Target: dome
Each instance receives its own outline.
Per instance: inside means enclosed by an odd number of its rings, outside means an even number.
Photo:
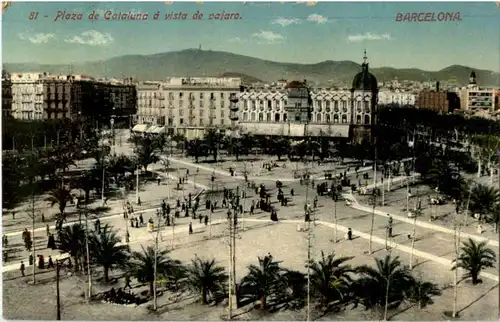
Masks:
[[[361,64],[362,70],[360,73],[356,74],[353,80],[352,86],[352,90],[360,90],[367,91],[376,92],[378,88],[378,83],[376,77],[368,71],[368,66],[366,54],[366,50],[365,51],[364,61],[362,65]]]
[[[376,77],[372,74],[368,72],[368,64],[365,65],[367,66],[363,66],[363,71],[359,73],[354,77],[352,85],[352,89],[355,90],[359,90],[370,91],[372,92],[377,91],[378,85],[378,83]]]

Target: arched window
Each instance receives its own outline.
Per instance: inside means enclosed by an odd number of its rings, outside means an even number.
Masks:
[[[271,122],[271,113],[267,113],[266,117],[266,121],[269,122]]]
[[[258,118],[259,122],[262,122],[264,117],[263,113],[259,113],[259,120]]]
[[[252,112],[254,113],[251,113],[251,121],[256,121],[256,113]]]
[[[339,123],[339,115],[338,114],[334,114],[334,123]]]
[[[332,115],[328,114],[326,116],[326,121],[327,123],[331,123],[331,116]]]
[[[347,115],[346,114],[342,114],[342,123],[347,123]]]
[[[280,114],[279,113],[275,113],[275,120],[273,121],[277,122],[280,122]]]
[[[322,121],[322,118],[320,113],[317,113],[316,117],[316,121],[319,123],[323,122]]]
[[[243,114],[243,121],[247,121],[248,119],[248,114],[249,113],[245,112]]]
[[[370,116],[369,115],[365,115],[364,118],[364,124],[370,124]]]
[[[357,124],[361,124],[361,115],[358,114],[356,117],[356,122]]]

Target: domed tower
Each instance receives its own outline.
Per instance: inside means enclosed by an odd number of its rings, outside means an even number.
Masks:
[[[376,123],[375,112],[377,111],[378,95],[378,85],[376,77],[369,72],[369,66],[367,62],[366,49],[364,52],[363,62],[361,66],[362,70],[360,73],[356,74],[353,80],[351,91],[351,123],[353,126],[353,131],[363,135],[363,136],[369,133],[372,124]]]

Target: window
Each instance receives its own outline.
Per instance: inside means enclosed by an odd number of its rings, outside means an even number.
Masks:
[[[366,125],[370,124],[370,117],[369,115],[365,115],[364,118],[364,124],[366,124]]]
[[[356,122],[357,124],[361,124],[361,115],[358,114],[356,117]]]
[[[251,113],[251,121],[255,121],[255,115],[256,117],[255,113]]]
[[[182,99],[183,97],[183,92],[180,92],[179,95],[179,99]]]
[[[243,114],[243,121],[247,121],[248,119],[248,114],[249,113],[245,112]]]
[[[220,94],[220,98],[223,99],[224,98],[224,94],[222,91]]]
[[[280,122],[280,114],[279,113],[275,113],[275,122]]]
[[[287,120],[287,114],[284,114],[283,117],[283,121],[286,122]]]
[[[301,108],[302,107],[302,103],[301,102],[297,102],[296,104],[295,102],[295,107],[297,108]]]
[[[271,113],[267,113],[266,117],[266,121],[269,122],[271,122]]]
[[[215,99],[215,97],[214,93],[210,93],[210,99],[213,99],[211,100]]]
[[[316,121],[319,123],[321,123],[322,119],[321,114],[318,113],[316,116]]]
[[[331,123],[331,115],[327,114],[326,117],[326,121],[327,123]]]
[[[221,119],[221,125],[224,125],[224,119]]]
[[[225,117],[225,113],[224,110],[221,110],[221,114],[220,112],[221,118],[223,118]]]
[[[180,118],[180,123],[181,125],[184,124],[184,119],[182,118]]]
[[[263,113],[259,113],[259,122],[262,122],[263,120]]]
[[[248,107],[248,102],[249,101],[245,100],[243,102],[244,109],[247,109]]]
[[[270,100],[267,101],[268,109],[269,110],[273,109],[272,108],[272,101]]]
[[[296,122],[300,122],[301,120],[301,118],[300,113],[296,113],[295,116],[295,120]]]
[[[202,91],[199,96],[202,101],[204,98],[204,94]]]
[[[347,116],[348,115],[344,114],[342,116],[342,123],[347,123]]]

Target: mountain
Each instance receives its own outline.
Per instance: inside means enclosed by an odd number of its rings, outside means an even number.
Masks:
[[[330,60],[314,64],[281,63],[225,52],[207,50],[190,49],[179,51],[148,55],[129,55],[116,57],[106,60],[73,64],[72,66],[64,65],[50,65],[5,63],[5,68],[11,72],[45,72],[61,74],[68,73],[70,66],[73,73],[79,73],[94,76],[119,77],[135,77],[141,80],[163,80],[168,77],[181,76],[206,76],[239,75],[248,81],[259,80],[266,82],[272,82],[281,79],[305,79],[310,83],[323,86],[333,85],[342,86],[350,86],[353,78],[361,69],[358,63],[351,61],[334,61]],[[428,81],[448,81],[454,79],[459,86],[467,84],[471,69],[476,72],[478,84],[484,86],[498,85],[500,74],[487,70],[480,70],[454,64],[439,71],[426,71],[418,69],[398,69],[386,67],[369,69],[381,81],[393,80],[396,76],[399,80]]]

